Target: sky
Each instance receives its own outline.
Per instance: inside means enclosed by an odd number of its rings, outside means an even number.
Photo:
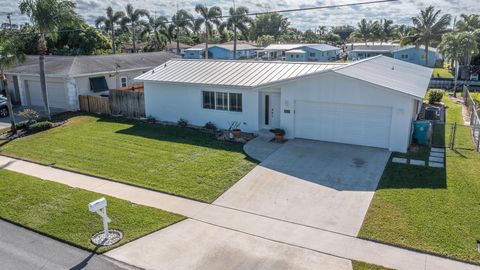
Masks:
[[[429,5],[433,5],[444,13],[449,13],[454,17],[464,13],[470,14],[475,13],[480,15],[480,6],[477,0],[436,0],[432,1],[410,0],[400,0],[393,2],[347,7],[296,12],[282,13],[291,21],[291,26],[301,30],[312,29],[320,25],[331,26],[350,24],[354,25],[363,18],[372,20],[388,18],[399,24],[411,24],[411,18]],[[223,13],[228,15],[228,9],[233,5],[233,0],[156,0],[76,0],[77,11],[88,23],[93,25],[95,18],[104,14],[107,7],[111,6],[116,10],[124,10],[126,4],[131,3],[134,7],[147,9],[151,14],[159,16],[163,15],[169,18],[175,13],[177,7],[186,9],[196,15],[194,9],[195,5],[200,3],[209,6],[217,5],[222,8]],[[252,13],[278,10],[320,6],[325,6],[370,1],[368,0],[242,0],[236,0],[236,6],[246,6]],[[7,22],[6,13],[12,12],[12,23],[22,23],[27,22],[28,18],[20,14],[18,7],[18,0],[0,0],[0,23]]]

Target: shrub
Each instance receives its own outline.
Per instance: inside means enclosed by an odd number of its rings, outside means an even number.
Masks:
[[[284,136],[286,132],[285,131],[285,130],[280,128],[276,128],[274,129],[270,129],[270,132],[274,133],[275,135]]]
[[[147,118],[147,122],[150,123],[156,123],[156,118],[151,115],[150,114]]]
[[[24,110],[18,113],[18,115],[26,119],[27,121],[27,125],[29,125],[37,122],[37,121],[39,117],[39,113],[32,109],[24,109]]]
[[[445,91],[437,89],[433,89],[429,91],[428,92],[428,102],[431,104],[433,104],[441,101],[443,97]]]
[[[207,122],[204,126],[205,129],[214,130],[218,129],[217,128],[215,124],[209,121],[210,122]]]
[[[43,122],[38,122],[30,125],[28,126],[28,130],[33,133],[34,133],[50,129],[52,127],[52,123],[47,121],[41,121]]]
[[[17,129],[20,129],[18,130],[28,128],[29,123],[28,122],[27,120],[23,120],[25,121],[21,121],[16,124]]]
[[[186,127],[188,125],[188,121],[186,119],[180,118],[177,122],[178,126],[182,127]]]

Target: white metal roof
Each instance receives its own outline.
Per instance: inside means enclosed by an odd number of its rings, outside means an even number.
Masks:
[[[310,77],[328,71],[354,78],[415,97],[419,99],[423,98],[428,87],[433,69],[380,55],[348,64],[322,62],[279,62],[224,60],[209,60],[173,59],[158,67],[139,76],[136,80],[145,82],[149,81],[175,83],[228,86],[247,87],[253,88],[273,83],[279,83],[292,80],[301,77]]]
[[[281,81],[328,70],[344,65],[336,63],[304,62],[277,62],[255,61],[215,60],[174,59],[160,66],[137,77],[136,80],[141,81],[151,81],[177,83],[184,83],[210,85],[234,86],[245,87],[255,87],[275,82]]]
[[[286,53],[293,53],[303,54],[307,53],[303,50],[299,49],[296,49],[292,50],[286,51]]]
[[[301,43],[297,43],[295,44],[272,44],[264,48],[264,50],[269,51],[285,51],[303,48],[306,47],[321,51],[326,51],[337,50],[341,49],[327,44],[320,43],[316,44]]]
[[[380,55],[375,57],[369,58],[335,69],[336,73],[345,75],[354,78],[365,81],[413,96],[422,99],[424,97],[429,84],[433,69],[399,60],[389,57]]]

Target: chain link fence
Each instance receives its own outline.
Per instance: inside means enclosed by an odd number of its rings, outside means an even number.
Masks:
[[[471,137],[472,135],[474,142],[476,152],[480,151],[480,121],[479,114],[480,110],[477,103],[475,101],[470,92],[468,87],[464,85],[462,96],[463,98],[468,111],[469,119],[469,126],[471,129]]]

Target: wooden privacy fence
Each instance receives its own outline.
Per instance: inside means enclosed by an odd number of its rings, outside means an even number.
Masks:
[[[95,96],[83,95],[79,95],[79,100],[80,110],[86,112],[94,113],[111,114],[111,109],[110,102],[108,97]]]
[[[126,117],[136,118],[140,118],[145,117],[144,92],[131,91],[119,90],[110,90],[110,97],[112,114],[117,115],[122,115]]]

